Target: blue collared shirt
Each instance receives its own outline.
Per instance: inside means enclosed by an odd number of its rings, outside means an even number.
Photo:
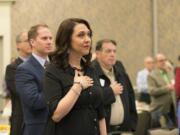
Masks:
[[[33,53],[32,54],[35,58],[42,66],[43,68],[46,60],[46,59],[43,58]]]
[[[25,58],[20,56],[19,57],[23,62],[27,60],[28,58],[29,57]]]
[[[149,72],[147,69],[144,69],[138,72],[136,81],[138,90],[140,93],[148,93],[148,84],[147,79]]]

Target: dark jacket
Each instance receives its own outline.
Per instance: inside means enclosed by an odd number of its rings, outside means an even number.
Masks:
[[[133,131],[136,129],[137,119],[137,113],[135,104],[135,100],[134,91],[129,78],[121,62],[118,61],[113,68],[114,68],[115,76],[115,78],[117,82],[122,84],[124,89],[122,94],[120,96],[123,104],[124,110],[124,120],[122,124],[120,125],[119,126],[118,130],[123,131]],[[110,82],[109,78],[105,75],[98,62],[95,60],[92,65],[95,68],[98,80],[103,79],[105,82],[104,86],[102,86],[103,90],[104,102],[106,113],[106,124],[109,132],[109,129],[111,132],[110,125],[111,107],[111,105],[114,101],[115,103],[115,97],[112,89],[110,86]]]
[[[44,67],[42,67],[40,63],[32,56],[30,56],[28,60],[19,65],[16,72],[16,87],[17,91],[20,96],[21,101],[23,110],[25,126],[23,135],[42,135],[43,131],[44,131],[44,127],[47,121],[47,115],[48,115],[46,103],[42,92],[43,90],[43,86],[42,81],[44,74]],[[36,130],[31,130],[34,129]]]
[[[63,117],[60,121],[56,123],[51,120],[52,115],[56,108],[60,100],[68,93],[72,86],[74,81],[74,73],[75,73],[73,68],[69,67],[65,70],[64,70],[60,68],[56,65],[55,64],[51,64],[46,68],[45,79],[44,88],[45,95],[49,110],[49,120],[46,127],[45,132],[46,130],[45,135],[95,135],[99,135],[99,120],[100,120],[105,117],[104,114],[104,108],[102,100],[102,91],[96,80],[94,70],[91,68],[86,68],[84,74],[91,77],[94,81],[94,85],[82,91],[78,99],[73,107],[67,115]]]
[[[21,135],[22,133],[23,116],[22,108],[19,95],[18,94],[16,90],[15,81],[15,75],[18,64],[19,66],[23,61],[23,60],[19,58],[16,59],[10,64],[6,67],[5,79],[7,87],[8,91],[9,90],[11,98],[12,107],[12,111],[10,121],[11,128],[10,131],[10,135]]]

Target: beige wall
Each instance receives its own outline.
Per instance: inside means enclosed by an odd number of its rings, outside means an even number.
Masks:
[[[11,48],[10,46],[11,42],[11,18],[10,13],[11,15],[11,10],[12,0],[0,0],[0,33],[2,45],[1,43],[2,54],[0,55],[2,55],[1,60],[2,58],[2,64],[0,65],[1,71],[3,71],[4,73],[5,67],[9,62],[11,55],[11,53],[6,53],[9,52],[10,52]]]
[[[10,54],[11,48],[11,17],[11,7],[13,0],[0,0],[0,94],[2,94],[3,88],[2,84],[3,84],[5,70],[6,66],[10,61],[11,53]]]
[[[134,84],[135,84],[135,80],[136,72],[143,67],[143,58],[147,55],[152,55],[153,46],[152,35],[153,34],[152,27],[152,0],[95,0],[30,0],[17,0],[13,6],[12,13],[12,40],[14,46],[15,35],[21,31],[27,29],[34,24],[43,22],[48,24],[51,28],[55,35],[58,26],[63,19],[70,17],[81,17],[87,19],[90,23],[94,33],[93,39],[94,45],[97,40],[103,38],[110,38],[115,39],[118,43],[118,58],[122,60]],[[176,17],[180,15],[179,8],[180,0],[158,0],[158,14],[159,42],[160,50],[168,55],[174,62],[180,50],[180,45],[178,45],[180,41],[178,37],[180,31],[178,26],[180,19]],[[15,47],[12,49],[13,55],[16,55]]]
[[[173,62],[177,62],[176,60],[178,55],[180,55],[180,0],[160,0],[158,3],[159,7],[158,12],[159,21],[158,25],[159,31],[159,50],[160,50],[168,56]]]

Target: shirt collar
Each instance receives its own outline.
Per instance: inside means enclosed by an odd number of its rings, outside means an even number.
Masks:
[[[28,58],[29,57],[25,58],[21,56],[18,57],[23,61],[23,62],[27,60]]]
[[[159,72],[162,74],[167,74],[167,72],[165,70],[159,69]]]
[[[44,67],[44,66],[46,59],[43,58],[33,53],[32,54],[39,63]]]
[[[112,67],[111,70],[108,70],[103,67],[102,68],[103,72],[107,75],[112,75],[114,73],[114,69]]]
[[[151,72],[146,68],[144,68],[144,72],[149,73]]]

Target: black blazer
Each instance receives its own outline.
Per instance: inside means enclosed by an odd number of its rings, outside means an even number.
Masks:
[[[44,89],[45,95],[49,110],[49,120],[47,124],[46,130],[45,134],[47,135],[48,129],[52,131],[52,128],[48,127],[54,123],[55,126],[51,126],[56,128],[54,128],[55,135],[96,135],[95,134],[99,135],[99,128],[98,121],[103,118],[104,118],[104,107],[102,101],[102,94],[101,88],[97,83],[97,79],[96,81],[94,70],[90,68],[85,69],[85,75],[89,76],[94,79],[94,84],[93,86],[82,91],[79,97],[74,106],[68,114],[60,121],[56,123],[51,120],[52,115],[55,110],[57,106],[59,101],[63,98],[70,89],[72,87],[74,79],[74,69],[70,67],[69,67],[65,70],[62,69],[58,67],[54,64],[50,64],[46,69],[44,86],[45,85]],[[48,135],[54,135],[53,133],[52,133]]]
[[[124,120],[122,124],[120,126],[119,124],[120,128],[117,130],[124,131],[133,131],[136,129],[137,119],[137,113],[135,103],[135,98],[134,91],[128,76],[121,62],[119,61],[117,61],[113,68],[114,68],[115,76],[115,78],[117,82],[122,84],[124,89],[123,93],[120,96],[123,104],[124,110]],[[112,89],[110,86],[110,82],[109,78],[105,75],[99,64],[95,59],[92,64],[93,67],[95,68],[98,80],[103,79],[105,82],[104,86],[101,86],[103,90],[104,103],[105,107],[106,115],[106,123],[108,131],[111,131],[110,126],[111,107],[111,105],[114,101],[115,103],[115,97]]]
[[[10,135],[20,135],[22,134],[22,130],[23,116],[22,108],[19,95],[18,94],[16,90],[15,81],[15,75],[18,64],[19,66],[23,61],[23,60],[19,58],[15,59],[11,64],[7,65],[5,75],[5,79],[7,87],[8,91],[9,90],[11,98],[12,106],[12,111],[10,121],[11,127],[10,131]]]

